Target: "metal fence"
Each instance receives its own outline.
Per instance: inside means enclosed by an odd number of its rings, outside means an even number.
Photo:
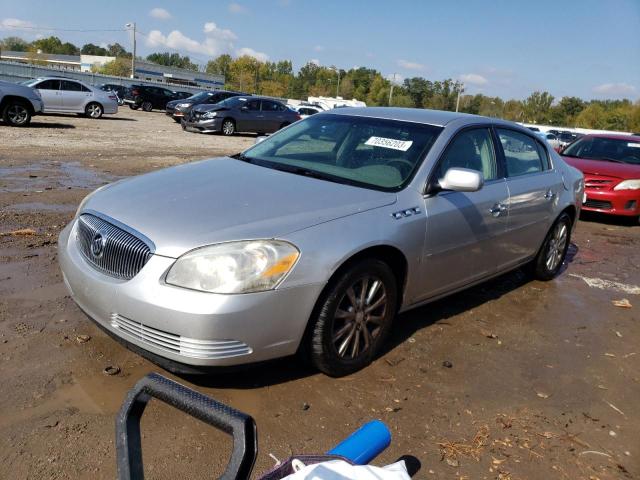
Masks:
[[[89,72],[81,72],[68,69],[48,67],[36,65],[5,61],[0,61],[0,80],[15,82],[19,82],[33,78],[49,76],[62,76],[82,81],[90,85],[95,86],[106,83],[126,86],[137,85],[152,85],[161,86],[174,90],[186,91],[194,93],[204,90],[215,90],[212,86],[202,86],[196,87],[157,81],[133,79],[106,75]]]

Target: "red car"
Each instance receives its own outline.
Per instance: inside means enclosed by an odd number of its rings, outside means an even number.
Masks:
[[[640,136],[628,135],[596,134],[598,135],[586,135],[568,146],[561,152],[564,160],[569,164],[583,172],[585,181],[585,191],[583,201],[583,210],[600,212],[608,214],[640,217]]]

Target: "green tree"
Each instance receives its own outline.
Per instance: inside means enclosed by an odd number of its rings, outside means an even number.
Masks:
[[[89,43],[84,45],[83,45],[80,51],[81,54],[88,55],[105,56],[109,56],[107,49],[93,44]]]
[[[199,70],[198,69],[197,65],[191,62],[190,57],[181,55],[177,53],[162,52],[164,53],[153,53],[147,56],[146,60],[153,63],[166,66],[185,69],[195,71]]]
[[[22,39],[18,37],[14,36],[10,36],[0,40],[0,50],[25,52],[28,51],[29,43]]]
[[[550,109],[554,99],[552,95],[547,92],[534,91],[523,103],[523,108],[525,120],[526,122],[535,123],[547,123],[550,119]]]
[[[130,60],[123,57],[119,57],[114,60],[110,62],[108,62],[102,66],[96,69],[96,73],[115,76],[125,77],[129,77],[131,74],[131,64]]]
[[[601,129],[605,128],[605,109],[601,104],[592,102],[577,115],[575,122],[576,126],[584,128]]]
[[[37,51],[40,50],[44,53],[51,54],[74,55],[80,55],[80,50],[76,46],[68,42],[63,43],[58,37],[54,36],[49,37],[36,40],[30,45]]]
[[[120,57],[131,57],[131,53],[126,50],[123,46],[116,42],[116,43],[108,45],[106,51],[107,49],[107,56]]]
[[[227,81],[229,82],[231,81],[230,74],[230,67],[233,62],[233,60],[231,56],[227,54],[223,54],[210,61],[209,60],[206,66],[205,71],[206,73],[224,75]]]

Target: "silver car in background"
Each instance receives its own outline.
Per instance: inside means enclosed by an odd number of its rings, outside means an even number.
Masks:
[[[90,118],[99,118],[104,114],[115,114],[118,110],[118,98],[116,93],[103,91],[98,88],[90,86],[78,80],[59,77],[42,77],[23,82],[23,84],[38,90],[41,96],[44,107],[42,113],[81,113]]]
[[[115,182],[87,196],[59,238],[59,259],[66,284],[77,304],[100,326],[133,349],[166,367],[183,371],[205,366],[244,364],[303,352],[324,373],[335,376],[352,373],[372,361],[388,334],[397,314],[527,264],[536,278],[548,281],[560,272],[583,196],[583,177],[531,131],[507,121],[449,112],[393,108],[349,108],[318,114],[297,122],[237,155],[186,164]]]
[[[32,117],[42,112],[43,107],[42,100],[38,91],[30,87],[0,80],[0,118],[9,126],[28,126]]]

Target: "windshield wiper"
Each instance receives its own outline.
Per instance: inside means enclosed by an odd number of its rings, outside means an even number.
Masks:
[[[608,157],[602,157],[599,159],[611,162],[620,163],[624,163],[626,162],[616,159],[615,159]]]
[[[245,155],[242,153],[236,153],[238,154],[231,155],[230,158],[232,158],[249,163],[252,163],[253,159],[252,157],[249,157]]]

